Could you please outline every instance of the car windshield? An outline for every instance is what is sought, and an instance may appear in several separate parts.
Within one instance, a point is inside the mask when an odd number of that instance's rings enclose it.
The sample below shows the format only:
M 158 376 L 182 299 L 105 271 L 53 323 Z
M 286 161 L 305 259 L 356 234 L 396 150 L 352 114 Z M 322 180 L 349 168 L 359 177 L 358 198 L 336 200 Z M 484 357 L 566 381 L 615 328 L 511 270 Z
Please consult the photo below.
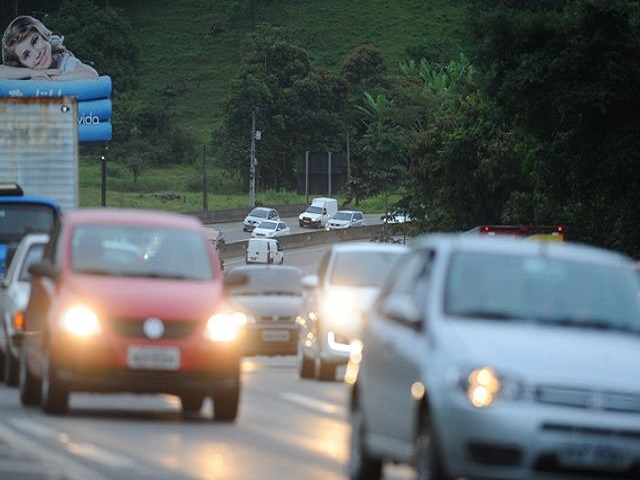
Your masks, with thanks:
M 229 277 L 237 275 L 246 276 L 247 282 L 240 285 L 235 285 L 228 287 L 230 295 L 281 295 L 302 296 L 303 292 L 302 281 L 302 273 L 299 269 L 277 268 L 251 268 L 238 271 L 230 271 Z
M 332 285 L 363 287 L 380 287 L 385 277 L 403 253 L 400 251 L 370 251 L 354 251 L 337 253 L 334 258 L 333 265 L 330 273 L 329 280 Z
M 50 233 L 56 217 L 56 211 L 52 208 L 46 205 L 24 204 L 0 204 L 0 241 L 13 241 L 18 240 L 28 233 Z
M 159 227 L 84 225 L 74 228 L 72 238 L 71 266 L 74 272 L 119 276 L 182 278 L 192 280 L 204 280 L 214 278 L 206 241 L 197 231 Z
M 319 206 L 311 205 L 307 208 L 306 212 L 309 213 L 318 214 L 322 214 L 323 212 L 323 208 Z
M 347 212 L 338 212 L 334 215 L 333 220 L 337 220 L 350 221 L 352 216 L 352 214 Z
M 249 216 L 261 218 L 267 218 L 268 212 L 268 210 L 264 209 L 255 209 L 250 212 Z
M 277 227 L 277 222 L 268 221 L 264 221 L 259 224 L 259 228 L 262 229 L 271 230 L 275 230 Z
M 561 326 L 570 326 L 605 329 L 640 330 L 640 305 L 636 280 L 630 269 L 618 268 L 592 263 L 585 263 L 538 256 L 517 256 L 477 253 L 458 253 L 452 256 L 447 276 L 445 296 L 445 312 L 450 316 L 522 321 L 534 321 Z

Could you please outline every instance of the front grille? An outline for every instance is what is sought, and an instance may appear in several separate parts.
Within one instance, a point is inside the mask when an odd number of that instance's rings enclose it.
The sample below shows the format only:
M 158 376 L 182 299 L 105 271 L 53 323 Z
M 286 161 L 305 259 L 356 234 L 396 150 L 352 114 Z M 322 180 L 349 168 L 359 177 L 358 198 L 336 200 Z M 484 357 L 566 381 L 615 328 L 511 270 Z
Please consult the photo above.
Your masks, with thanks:
M 171 321 L 163 320 L 165 331 L 160 339 L 174 340 L 187 338 L 194 333 L 198 326 L 198 322 L 194 321 Z M 143 326 L 144 320 L 117 319 L 110 322 L 111 327 L 118 336 L 125 338 L 147 338 L 143 330 Z
M 587 390 L 585 389 L 574 389 L 552 386 L 542 386 L 535 389 L 534 398 L 538 403 L 564 406 L 579 408 L 634 413 L 640 413 L 640 395 L 631 393 Z
M 274 316 L 266 315 L 261 316 L 256 316 L 256 323 L 282 323 L 293 324 L 295 321 L 295 317 L 284 315 L 272 315 Z

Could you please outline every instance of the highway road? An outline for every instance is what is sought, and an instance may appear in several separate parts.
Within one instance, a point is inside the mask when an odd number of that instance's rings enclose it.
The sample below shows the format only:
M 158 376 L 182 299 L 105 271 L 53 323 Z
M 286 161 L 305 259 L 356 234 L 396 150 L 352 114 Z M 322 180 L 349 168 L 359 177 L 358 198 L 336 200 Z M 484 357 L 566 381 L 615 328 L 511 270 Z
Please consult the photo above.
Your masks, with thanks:
M 298 378 L 295 356 L 249 357 L 243 361 L 241 407 L 235 424 L 216 423 L 211 420 L 212 408 L 207 402 L 197 418 L 182 418 L 177 397 L 156 395 L 124 395 L 72 394 L 68 416 L 46 416 L 39 409 L 21 407 L 16 389 L 0 384 L 0 480 L 138 480 L 145 479 L 170 480 L 338 480 L 347 478 L 348 443 L 350 430 L 347 413 L 348 387 L 340 381 L 320 382 Z M 300 266 L 307 273 L 314 272 L 325 246 L 287 252 L 286 263 Z M 407 480 L 415 477 L 407 467 L 385 466 L 385 480 Z M 231 260 L 226 268 L 242 260 Z
M 215 229 L 221 231 L 224 235 L 227 243 L 235 242 L 247 239 L 251 237 L 251 232 L 243 232 L 243 224 L 241 220 L 240 222 L 232 222 L 220 224 L 208 224 L 207 227 L 211 229 Z M 295 233 L 319 231 L 316 229 L 303 228 L 299 226 L 297 216 L 293 217 L 283 217 L 282 219 L 290 228 L 292 234 Z M 365 225 L 373 225 L 382 223 L 381 220 L 381 214 L 365 214 Z

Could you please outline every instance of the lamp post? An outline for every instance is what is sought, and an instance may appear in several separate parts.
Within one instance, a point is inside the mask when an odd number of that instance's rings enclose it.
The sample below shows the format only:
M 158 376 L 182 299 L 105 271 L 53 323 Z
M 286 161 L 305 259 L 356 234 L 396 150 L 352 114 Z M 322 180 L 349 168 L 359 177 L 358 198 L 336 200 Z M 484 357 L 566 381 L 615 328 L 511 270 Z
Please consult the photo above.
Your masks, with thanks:
M 203 187 L 203 195 L 202 199 L 203 211 L 203 215 L 206 217 L 208 214 L 208 178 L 206 158 L 206 145 L 203 145 L 202 162 Z
M 251 139 L 250 164 L 249 179 L 249 205 L 251 208 L 255 207 L 255 181 L 256 161 L 255 157 L 256 153 L 255 148 L 256 150 L 256 117 L 256 108 L 255 105 L 252 109 L 252 116 Z
M 106 200 L 107 188 L 106 181 L 107 175 L 106 158 L 103 153 L 101 156 L 101 206 L 106 208 Z

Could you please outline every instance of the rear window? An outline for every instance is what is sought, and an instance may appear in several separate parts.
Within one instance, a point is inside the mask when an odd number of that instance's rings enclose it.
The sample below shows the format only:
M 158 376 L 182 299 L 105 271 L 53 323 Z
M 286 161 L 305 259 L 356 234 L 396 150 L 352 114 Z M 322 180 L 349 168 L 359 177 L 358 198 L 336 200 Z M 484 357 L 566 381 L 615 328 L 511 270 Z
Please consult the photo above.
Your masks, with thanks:
M 387 251 L 352 251 L 350 252 L 341 252 L 336 254 L 331 269 L 329 280 L 332 285 L 363 287 L 380 287 L 386 276 L 402 255 L 402 251 L 393 252 Z

